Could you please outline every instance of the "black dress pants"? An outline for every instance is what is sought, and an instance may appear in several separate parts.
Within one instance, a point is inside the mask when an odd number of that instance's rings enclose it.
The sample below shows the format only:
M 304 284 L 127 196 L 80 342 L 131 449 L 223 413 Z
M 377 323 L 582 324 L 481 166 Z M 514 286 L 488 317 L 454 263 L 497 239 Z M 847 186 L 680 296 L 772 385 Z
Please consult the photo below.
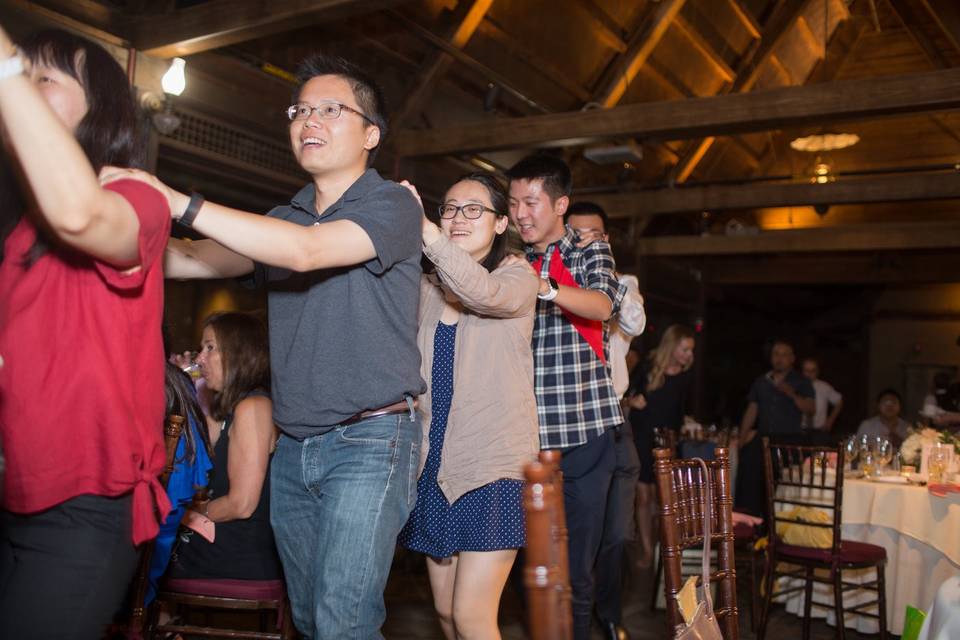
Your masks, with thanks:
M 594 592 L 593 572 L 601 545 L 608 495 L 616 463 L 612 431 L 563 453 L 560 466 L 564 476 L 564 500 L 568 533 L 569 566 L 572 603 L 574 640 L 589 640 Z
M 120 606 L 137 565 L 138 552 L 132 543 L 131 524 L 131 493 L 116 498 L 88 495 L 80 496 L 38 513 L 27 516 L 0 510 L 0 639 L 75 640 L 99 640 Z

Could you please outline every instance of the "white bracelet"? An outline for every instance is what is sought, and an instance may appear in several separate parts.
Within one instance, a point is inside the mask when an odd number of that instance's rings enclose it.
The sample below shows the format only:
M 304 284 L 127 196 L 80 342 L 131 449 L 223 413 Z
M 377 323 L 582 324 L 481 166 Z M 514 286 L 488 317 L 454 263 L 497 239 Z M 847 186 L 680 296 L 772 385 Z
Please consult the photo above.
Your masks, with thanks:
M 0 61 L 0 81 L 10 77 L 23 74 L 24 68 L 23 62 L 20 55 L 15 55 Z

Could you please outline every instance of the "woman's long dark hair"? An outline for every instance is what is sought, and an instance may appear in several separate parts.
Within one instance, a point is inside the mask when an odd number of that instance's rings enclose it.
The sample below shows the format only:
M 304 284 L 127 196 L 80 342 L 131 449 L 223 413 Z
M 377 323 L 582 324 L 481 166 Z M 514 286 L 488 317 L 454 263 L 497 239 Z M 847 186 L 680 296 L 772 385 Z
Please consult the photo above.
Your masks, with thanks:
M 205 448 L 208 454 L 212 458 L 212 449 L 210 444 L 208 431 L 203 413 L 199 405 L 193 385 L 192 379 L 174 364 L 167 362 L 165 369 L 165 393 L 166 405 L 165 416 L 178 415 L 193 421 L 196 425 L 201 441 L 199 445 Z M 186 428 L 184 434 L 186 444 L 184 457 L 188 463 L 192 463 L 195 459 L 198 444 L 194 436 L 192 429 Z
M 58 29 L 38 31 L 20 46 L 24 56 L 32 63 L 56 68 L 77 80 L 83 88 L 87 105 L 87 112 L 75 130 L 75 136 L 95 171 L 99 172 L 103 166 L 143 167 L 145 146 L 139 138 L 138 113 L 130 86 L 123 70 L 113 57 L 100 46 L 80 36 Z M 19 179 L 16 160 L 5 151 L 0 157 L 0 261 L 3 261 L 3 244 L 31 204 L 25 184 Z M 39 239 L 37 243 L 24 258 L 31 264 L 47 250 L 47 243 Z
M 216 420 L 226 420 L 234 411 L 237 404 L 248 394 L 257 390 L 269 391 L 270 385 L 270 375 L 267 331 L 263 322 L 252 315 L 234 312 L 224 312 L 211 315 L 204 323 L 204 327 L 212 327 L 220 355 L 223 377 L 222 387 L 214 396 L 210 409 L 211 416 Z

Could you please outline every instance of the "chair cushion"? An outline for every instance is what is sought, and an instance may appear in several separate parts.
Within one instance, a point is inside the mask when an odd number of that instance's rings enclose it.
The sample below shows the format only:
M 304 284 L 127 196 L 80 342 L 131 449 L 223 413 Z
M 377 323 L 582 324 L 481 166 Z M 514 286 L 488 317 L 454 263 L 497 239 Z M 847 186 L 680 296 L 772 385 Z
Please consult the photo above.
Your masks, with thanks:
M 283 600 L 285 596 L 285 589 L 283 580 L 251 580 L 229 579 L 168 579 L 160 586 L 164 590 L 195 595 L 254 600 Z
M 839 552 L 839 560 L 844 563 L 860 564 L 879 563 L 886 560 L 886 551 L 883 547 L 867 543 L 845 540 L 841 540 Z M 782 544 L 777 546 L 777 554 L 784 560 L 789 560 L 788 555 L 800 559 L 817 561 L 829 564 L 832 559 L 832 549 L 825 549 Z

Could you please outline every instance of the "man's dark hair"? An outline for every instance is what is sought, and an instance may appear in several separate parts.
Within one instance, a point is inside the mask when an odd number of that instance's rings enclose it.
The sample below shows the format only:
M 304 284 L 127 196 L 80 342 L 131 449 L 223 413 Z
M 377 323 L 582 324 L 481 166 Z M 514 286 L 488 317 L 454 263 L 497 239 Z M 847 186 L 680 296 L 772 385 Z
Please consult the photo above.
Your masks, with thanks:
M 778 345 L 784 345 L 790 348 L 795 354 L 796 350 L 793 344 L 789 340 L 782 338 L 775 338 L 770 344 L 770 349 L 771 353 L 774 348 Z
M 293 94 L 293 101 L 298 101 L 303 87 L 307 82 L 316 77 L 326 75 L 334 75 L 344 78 L 350 85 L 360 110 L 380 131 L 380 140 L 377 146 L 370 150 L 367 163 L 368 167 L 372 164 L 387 135 L 386 103 L 382 89 L 372 76 L 355 64 L 341 57 L 324 54 L 313 54 L 304 59 L 297 68 L 296 75 L 298 84 Z
M 107 165 L 123 167 L 144 167 L 145 147 L 142 143 L 136 105 L 125 72 L 107 51 L 92 41 L 61 29 L 48 29 L 36 33 L 26 39 L 21 48 L 24 57 L 32 63 L 57 69 L 75 79 L 83 88 L 87 111 L 74 132 L 75 137 L 95 172 Z M 0 262 L 4 242 L 33 201 L 22 185 L 16 159 L 0 151 Z M 41 236 L 22 259 L 31 265 L 48 250 L 48 242 Z
M 891 388 L 884 388 L 877 396 L 876 401 L 879 403 L 881 399 L 887 396 L 891 396 L 896 398 L 898 402 L 902 404 L 902 399 L 899 393 L 895 389 Z
M 603 226 L 604 233 L 607 233 L 609 219 L 608 215 L 604 209 L 599 205 L 593 202 L 585 201 L 580 201 L 570 205 L 564 215 L 564 220 L 565 224 L 569 222 L 570 216 L 577 215 L 595 215 L 601 218 Z
M 505 173 L 509 181 L 542 179 L 544 190 L 554 202 L 561 197 L 570 195 L 572 188 L 572 179 L 569 167 L 561 158 L 547 153 L 540 152 L 525 157 L 519 161 Z

